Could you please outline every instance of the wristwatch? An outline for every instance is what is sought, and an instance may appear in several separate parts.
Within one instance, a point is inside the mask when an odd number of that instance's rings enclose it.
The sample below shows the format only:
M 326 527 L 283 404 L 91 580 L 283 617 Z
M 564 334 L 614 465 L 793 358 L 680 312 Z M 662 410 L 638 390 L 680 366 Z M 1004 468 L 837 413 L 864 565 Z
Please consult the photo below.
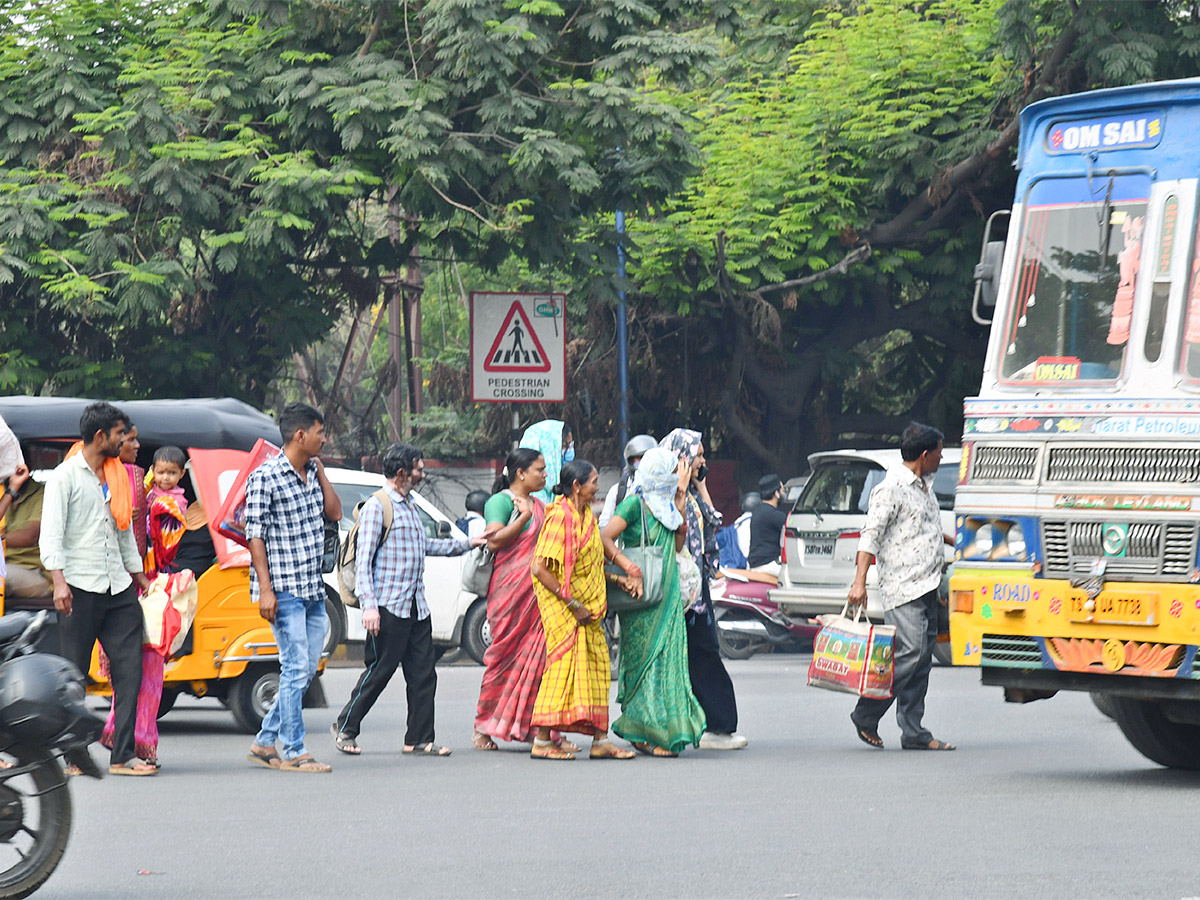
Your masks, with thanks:
M 11 489 L 11 487 L 5 486 L 4 490 L 4 494 L 6 494 L 15 500 L 18 499 L 18 492 Z

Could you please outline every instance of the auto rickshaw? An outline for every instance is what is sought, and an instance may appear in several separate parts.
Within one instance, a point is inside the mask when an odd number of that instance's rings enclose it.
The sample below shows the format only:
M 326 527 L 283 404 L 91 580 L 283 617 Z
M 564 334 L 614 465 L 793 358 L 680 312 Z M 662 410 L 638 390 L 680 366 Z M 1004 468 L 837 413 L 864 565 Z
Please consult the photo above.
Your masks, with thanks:
M 230 481 L 260 437 L 277 444 L 280 438 L 275 421 L 239 400 L 213 399 L 118 401 L 117 406 L 135 422 L 141 443 L 138 464 L 148 468 L 156 448 L 172 443 L 189 453 L 187 494 L 190 502 L 201 501 L 206 518 L 183 538 L 203 546 L 197 557 L 211 562 L 195 566 L 198 597 L 195 619 L 180 648 L 166 661 L 159 717 L 168 712 L 181 694 L 216 698 L 227 706 L 241 729 L 256 733 L 279 688 L 279 658 L 273 632 L 250 597 L 248 553 L 217 532 L 208 517 L 215 515 Z M 0 414 L 21 442 L 30 469 L 43 481 L 78 438 L 78 420 L 89 399 L 43 397 L 0 397 Z M 98 651 L 94 650 L 87 693 L 111 696 L 111 687 L 100 671 Z M 52 596 L 1 602 L 0 613 L 16 609 L 47 609 L 54 616 Z M 305 698 L 305 706 L 326 706 L 320 676 L 332 647 L 327 643 L 318 674 Z M 326 569 L 332 569 L 337 530 L 336 523 L 327 529 Z M 327 598 L 335 615 L 343 615 L 336 596 Z M 210 471 L 198 473 L 196 463 L 203 456 Z M 51 636 L 47 649 L 57 652 L 57 636 Z M 345 631 L 332 629 L 331 638 Z

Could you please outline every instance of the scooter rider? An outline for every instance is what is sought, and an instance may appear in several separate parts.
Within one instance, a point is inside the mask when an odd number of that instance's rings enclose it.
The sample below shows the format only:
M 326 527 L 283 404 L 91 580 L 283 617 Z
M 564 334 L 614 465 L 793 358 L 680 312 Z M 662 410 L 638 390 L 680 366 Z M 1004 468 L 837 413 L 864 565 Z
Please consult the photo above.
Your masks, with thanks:
M 626 443 L 623 453 L 626 465 L 618 482 L 609 489 L 598 522 L 600 528 L 604 527 L 613 516 L 617 505 L 625 498 L 632 484 L 634 474 L 643 455 L 651 449 L 658 446 L 657 440 L 649 434 L 640 434 L 633 437 Z

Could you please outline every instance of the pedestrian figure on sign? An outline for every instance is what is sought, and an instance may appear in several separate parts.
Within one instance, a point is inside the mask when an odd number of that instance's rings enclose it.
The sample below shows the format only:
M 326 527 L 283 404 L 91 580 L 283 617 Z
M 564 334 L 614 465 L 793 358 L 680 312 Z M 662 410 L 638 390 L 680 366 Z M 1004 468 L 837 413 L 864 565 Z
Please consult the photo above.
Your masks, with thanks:
M 866 577 L 871 564 L 878 562 L 879 588 L 883 599 L 885 624 L 895 626 L 893 697 L 888 699 L 860 698 L 851 716 L 858 738 L 876 749 L 883 747 L 877 725 L 895 699 L 903 749 L 954 750 L 954 745 L 935 739 L 922 723 L 933 650 L 937 637 L 938 592 L 944 563 L 943 544 L 954 547 L 954 540 L 943 532 L 939 506 L 930 482 L 940 466 L 944 435 L 930 426 L 912 423 L 901 434 L 900 445 L 903 466 L 888 470 L 886 477 L 871 491 L 867 516 L 858 547 L 856 576 L 847 597 L 851 611 L 867 604 Z

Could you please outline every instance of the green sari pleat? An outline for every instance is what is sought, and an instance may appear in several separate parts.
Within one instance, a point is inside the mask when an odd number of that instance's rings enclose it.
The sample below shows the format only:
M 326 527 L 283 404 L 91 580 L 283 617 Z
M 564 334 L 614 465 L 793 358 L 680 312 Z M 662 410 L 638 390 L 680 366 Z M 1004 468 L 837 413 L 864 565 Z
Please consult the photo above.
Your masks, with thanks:
M 612 725 L 612 731 L 630 742 L 646 742 L 677 753 L 689 744 L 698 744 L 706 725 L 705 715 L 692 691 L 688 669 L 686 629 L 675 554 L 675 537 L 646 510 L 647 543 L 662 546 L 664 552 L 663 601 L 648 609 L 620 613 L 620 644 L 618 693 L 621 715 Z M 626 547 L 639 545 L 641 528 L 640 499 L 629 496 L 615 513 L 629 523 L 620 538 Z

